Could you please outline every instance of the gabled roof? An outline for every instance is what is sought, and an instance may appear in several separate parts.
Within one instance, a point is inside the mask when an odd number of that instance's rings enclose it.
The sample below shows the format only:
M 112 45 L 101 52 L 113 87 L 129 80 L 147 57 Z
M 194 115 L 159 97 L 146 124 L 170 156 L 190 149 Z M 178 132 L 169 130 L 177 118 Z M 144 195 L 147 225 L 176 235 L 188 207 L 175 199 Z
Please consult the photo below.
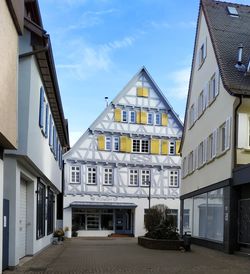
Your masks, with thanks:
M 103 111 L 78 140 L 73 146 L 64 156 L 70 154 L 73 148 L 77 146 L 81 143 L 82 139 L 83 141 L 86 135 L 87 136 L 89 131 L 93 131 L 98 123 L 102 120 L 106 113 L 110 111 L 113 107 L 114 105 L 118 104 L 119 100 L 127 93 L 130 88 L 134 85 L 141 75 L 144 75 L 154 89 L 154 90 L 158 95 L 161 99 L 167 110 L 170 111 L 175 121 L 182 130 L 183 128 L 183 124 L 178 115 L 173 109 L 172 107 L 165 96 L 157 85 L 144 66 L 133 76 L 133 77 L 127 84 Z
M 217 62 L 224 87 L 231 95 L 241 95 L 250 96 L 250 76 L 246 76 L 244 72 L 239 72 L 235 67 L 237 61 L 238 47 L 241 42 L 244 46 L 242 60 L 246 67 L 250 59 L 250 6 L 211 0 L 200 0 L 199 14 L 197 21 L 196 32 L 193 55 L 189 85 L 188 95 L 185 114 L 184 125 L 184 129 L 180 149 L 181 152 L 185 136 L 185 130 L 187 123 L 187 113 L 193 77 L 195 60 L 195 56 L 197 49 L 197 42 L 199 30 L 199 24 L 201 15 L 201 11 L 203 11 L 208 28 L 211 39 Z M 233 17 L 229 15 L 227 7 L 234 7 L 238 10 L 239 17 Z
M 250 6 L 217 1 L 209 0 L 201 0 L 201 6 L 205 16 L 215 53 L 219 67 L 220 73 L 223 83 L 223 84 L 227 91 L 233 95 L 250 95 L 250 75 L 246 76 L 244 72 L 239 72 L 235 67 L 237 61 L 238 47 L 241 42 L 243 45 L 243 63 L 247 66 L 250 56 Z M 239 16 L 237 17 L 230 16 L 227 7 L 234 7 L 237 9 Z
M 118 104 L 118 102 L 135 83 L 140 76 L 143 75 L 145 76 L 151 85 L 154 89 L 154 90 L 158 95 L 161 99 L 167 110 L 171 112 L 176 120 L 176 121 L 181 128 L 183 128 L 183 124 L 178 115 L 173 109 L 172 107 L 165 96 L 155 82 L 145 67 L 143 66 L 133 77 L 128 83 L 118 94 L 112 101 L 108 108 L 111 108 L 113 104 L 114 105 Z M 107 109 L 105 109 L 102 113 L 93 123 L 90 127 L 91 130 L 93 130 L 96 124 L 100 121 L 101 117 L 106 113 Z

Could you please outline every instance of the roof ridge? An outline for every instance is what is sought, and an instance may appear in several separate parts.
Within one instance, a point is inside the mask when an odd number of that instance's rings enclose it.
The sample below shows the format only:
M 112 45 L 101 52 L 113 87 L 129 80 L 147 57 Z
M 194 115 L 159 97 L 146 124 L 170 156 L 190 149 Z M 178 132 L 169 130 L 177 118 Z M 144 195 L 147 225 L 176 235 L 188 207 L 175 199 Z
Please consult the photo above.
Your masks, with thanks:
M 218 2 L 226 4 L 230 4 L 238 6 L 243 6 L 250 7 L 250 5 L 245 4 L 241 4 L 237 3 L 224 1 L 216 0 L 217 1 L 213 0 L 211 1 L 216 2 Z
M 203 4 L 209 3 L 213 3 L 211 2 L 216 3 L 220 3 L 224 4 L 237 6 L 250 7 L 250 5 L 237 3 L 224 1 L 218 0 L 201 0 L 202 4 L 205 3 Z

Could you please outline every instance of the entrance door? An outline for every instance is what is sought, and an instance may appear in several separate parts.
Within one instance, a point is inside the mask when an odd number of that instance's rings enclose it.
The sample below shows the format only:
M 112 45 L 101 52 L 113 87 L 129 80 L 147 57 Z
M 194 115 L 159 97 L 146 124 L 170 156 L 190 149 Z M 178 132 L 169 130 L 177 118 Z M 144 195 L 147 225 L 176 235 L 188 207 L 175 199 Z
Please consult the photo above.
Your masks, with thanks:
M 3 243 L 2 266 L 2 270 L 4 270 L 8 268 L 9 254 L 9 200 L 5 199 L 3 199 Z
M 243 199 L 239 201 L 239 236 L 238 234 L 239 243 L 248 245 L 250 248 L 250 199 Z
M 21 258 L 25 256 L 26 254 L 26 233 L 27 213 L 27 189 L 26 182 L 23 180 L 21 180 L 20 189 L 20 204 L 19 211 L 20 209 L 19 222 L 19 233 L 18 242 L 19 240 L 18 246 L 19 258 Z
M 117 209 L 115 213 L 115 232 L 121 234 L 130 234 L 132 233 L 131 224 L 131 210 L 126 209 Z

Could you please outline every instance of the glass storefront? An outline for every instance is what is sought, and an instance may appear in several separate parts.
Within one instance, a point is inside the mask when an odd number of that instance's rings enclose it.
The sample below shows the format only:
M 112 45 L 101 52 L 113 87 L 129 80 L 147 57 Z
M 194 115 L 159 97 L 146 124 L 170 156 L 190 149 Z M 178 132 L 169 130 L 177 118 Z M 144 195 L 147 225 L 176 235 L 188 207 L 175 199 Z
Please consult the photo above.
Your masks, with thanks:
M 202 238 L 216 241 L 223 242 L 224 230 L 224 203 L 223 188 L 216 190 L 198 195 L 188 199 L 184 199 L 183 224 L 183 232 L 190 232 L 193 237 Z
M 114 210 L 112 209 L 81 209 L 73 208 L 72 211 L 72 225 L 75 230 L 113 230 L 114 225 L 113 224 L 114 214 Z

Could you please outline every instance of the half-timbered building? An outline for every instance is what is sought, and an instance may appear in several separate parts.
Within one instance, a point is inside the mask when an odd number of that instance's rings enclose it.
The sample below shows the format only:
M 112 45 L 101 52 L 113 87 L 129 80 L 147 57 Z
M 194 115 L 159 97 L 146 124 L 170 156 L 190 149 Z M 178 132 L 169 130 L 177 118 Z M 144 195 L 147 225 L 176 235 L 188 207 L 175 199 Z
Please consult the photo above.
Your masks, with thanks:
M 113 233 L 123 234 L 140 235 L 144 233 L 144 214 L 150 205 L 163 204 L 167 205 L 178 222 L 179 204 L 180 164 L 179 147 L 182 134 L 182 123 L 159 88 L 149 74 L 146 69 L 142 68 L 100 115 L 76 143 L 69 152 L 64 155 L 65 166 L 64 211 L 64 225 L 78 231 L 79 236 L 106 236 Z

